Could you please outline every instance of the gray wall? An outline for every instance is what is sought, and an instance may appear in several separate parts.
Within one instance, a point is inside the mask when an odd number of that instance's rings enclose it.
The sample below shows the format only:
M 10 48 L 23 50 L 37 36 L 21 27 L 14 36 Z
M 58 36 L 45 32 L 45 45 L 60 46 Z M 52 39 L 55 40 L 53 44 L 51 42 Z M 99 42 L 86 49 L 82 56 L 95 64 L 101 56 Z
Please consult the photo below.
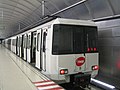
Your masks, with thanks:
M 111 81 L 114 80 L 114 81 L 118 80 L 119 81 L 115 83 L 119 83 L 118 85 L 120 85 L 120 23 L 120 19 L 116 19 L 116 20 L 103 21 L 95 23 L 98 25 L 99 31 L 99 40 L 98 38 L 99 42 L 98 43 L 100 55 L 100 75 L 108 76 Z M 115 84 L 114 82 L 113 85 Z

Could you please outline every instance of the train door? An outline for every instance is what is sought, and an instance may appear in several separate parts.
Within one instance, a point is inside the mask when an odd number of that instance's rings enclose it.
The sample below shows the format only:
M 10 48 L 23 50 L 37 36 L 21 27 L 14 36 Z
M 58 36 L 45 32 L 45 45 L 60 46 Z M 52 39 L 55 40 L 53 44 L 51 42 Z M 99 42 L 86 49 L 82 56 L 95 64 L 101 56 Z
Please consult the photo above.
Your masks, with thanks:
M 20 37 L 18 35 L 18 56 L 20 56 Z
M 41 36 L 42 34 L 41 38 L 42 42 L 41 40 L 41 48 L 40 55 L 41 55 L 40 62 L 41 60 L 40 66 L 43 71 L 46 71 L 46 39 L 47 33 L 47 29 L 42 29 Z
M 11 38 L 11 50 L 13 53 L 13 38 Z M 7 41 L 6 43 L 6 48 L 7 46 Z
M 23 42 L 24 40 L 23 45 L 24 43 L 23 47 L 24 45 L 23 49 L 24 53 L 24 58 L 23 56 L 24 60 L 27 60 L 27 34 L 24 35 L 24 38 Z
M 30 64 L 31 60 L 31 33 L 28 33 L 27 38 L 27 62 L 29 62 Z
M 8 43 L 7 41 L 8 45 L 8 49 L 11 50 L 11 39 L 8 39 Z
M 16 55 L 18 55 L 18 44 L 19 46 L 18 42 L 19 44 L 18 35 L 16 38 Z
M 36 32 L 32 32 L 31 41 L 31 63 L 34 67 L 35 66 L 36 60 Z
M 37 38 L 36 42 L 37 40 L 36 51 L 36 67 L 41 70 L 45 71 L 46 69 L 46 39 L 47 33 L 47 29 L 40 29 L 42 30 L 38 30 L 37 33 Z
M 16 38 L 14 36 L 13 41 L 13 52 L 15 55 L 16 51 Z
M 16 49 L 14 48 L 16 47 L 15 44 L 15 38 L 13 38 L 12 41 L 12 51 L 14 54 Z
M 22 57 L 21 52 L 22 40 L 22 36 L 19 36 L 19 56 Z
M 36 43 L 37 41 L 36 48 L 36 67 L 41 70 L 42 70 L 41 61 L 41 54 L 40 56 L 41 52 L 41 40 L 42 42 L 41 38 L 41 34 L 42 30 L 40 29 L 41 30 L 37 30 L 37 36 Z
M 21 58 L 25 57 L 24 56 L 24 35 L 22 35 L 21 42 Z

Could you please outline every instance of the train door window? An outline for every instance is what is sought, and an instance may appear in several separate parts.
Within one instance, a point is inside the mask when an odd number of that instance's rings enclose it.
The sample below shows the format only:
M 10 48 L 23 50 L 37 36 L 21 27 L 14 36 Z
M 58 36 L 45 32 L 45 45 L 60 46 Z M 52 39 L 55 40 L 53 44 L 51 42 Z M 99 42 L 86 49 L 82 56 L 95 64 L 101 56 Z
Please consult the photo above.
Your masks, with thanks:
M 46 39 L 47 33 L 45 31 L 43 34 L 43 52 L 45 52 L 46 48 L 45 49 L 46 45 Z
M 14 47 L 15 45 L 15 38 L 14 40 Z
M 20 47 L 20 38 L 18 36 L 18 47 Z
M 23 42 L 24 40 L 24 49 L 26 45 L 25 44 L 26 40 L 26 36 L 24 36 L 23 40 L 24 38 Z
M 27 47 L 29 50 L 30 46 L 30 34 L 28 37 Z
M 15 38 L 14 40 L 14 47 L 15 45 Z
M 13 39 L 11 39 L 12 41 L 12 47 L 13 45 Z
M 26 36 L 23 36 L 23 46 L 25 49 L 26 44 L 25 46 L 26 39 Z
M 33 32 L 32 35 L 33 35 L 32 38 L 32 52 L 31 53 L 32 57 L 31 60 L 32 58 L 31 63 L 34 67 L 35 66 L 36 60 L 36 32 Z
M 21 38 L 19 36 L 19 47 L 21 47 Z
M 12 39 L 12 44 L 14 47 L 14 39 Z
M 24 43 L 24 49 L 26 46 L 26 36 L 24 36 L 24 41 L 23 39 Z
M 22 37 L 20 37 L 20 48 L 22 45 Z
M 31 45 L 30 42 L 30 35 L 28 36 L 27 45 L 28 50 L 29 49 Z
M 36 36 L 34 36 L 33 39 L 33 48 L 36 48 Z
M 18 37 L 16 37 L 16 54 L 18 54 Z
M 17 36 L 16 41 L 16 47 L 18 47 L 18 42 L 19 44 L 18 38 Z
M 23 40 L 22 38 L 23 45 L 23 49 L 25 47 L 24 40 L 24 36 L 22 36 Z
M 25 48 L 24 43 L 24 35 L 22 35 L 21 46 L 21 56 L 23 59 L 24 55 L 24 46 Z
M 12 44 L 14 47 L 14 39 L 12 39 Z
M 16 39 L 14 39 L 14 46 L 16 46 Z
M 26 36 L 26 50 L 28 47 L 28 33 Z
M 39 43 L 40 36 L 40 33 L 38 33 L 37 36 L 37 51 L 39 51 L 39 45 L 40 41 Z
M 24 36 L 24 48 L 26 48 L 26 36 Z
M 13 47 L 13 39 L 11 39 L 12 45 Z
M 28 35 L 26 35 L 26 50 L 28 47 L 27 48 L 28 44 L 27 46 L 28 43 Z
M 25 48 L 27 48 L 27 34 L 25 37 Z

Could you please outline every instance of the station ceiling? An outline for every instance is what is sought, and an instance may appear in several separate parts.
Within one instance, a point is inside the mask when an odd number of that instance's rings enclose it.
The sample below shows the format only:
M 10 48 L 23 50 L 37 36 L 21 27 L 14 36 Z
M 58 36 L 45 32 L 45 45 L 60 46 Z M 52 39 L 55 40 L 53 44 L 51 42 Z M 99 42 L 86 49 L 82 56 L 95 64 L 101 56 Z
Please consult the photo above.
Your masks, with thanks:
M 26 27 L 27 26 L 31 25 L 36 22 L 42 19 L 44 17 L 42 16 L 51 15 L 55 15 L 60 16 L 66 18 L 70 18 L 86 20 L 95 20 L 107 17 L 112 17 L 119 16 L 120 14 L 120 0 L 43 0 L 45 1 L 41 0 L 0 0 L 0 38 L 4 38 L 9 36 L 16 32 L 17 32 L 22 29 Z M 69 6 L 74 6 L 74 7 L 71 8 L 64 11 L 64 9 L 71 7 Z M 59 12 L 59 11 L 63 10 L 63 12 Z M 75 6 L 73 5 L 77 5 Z

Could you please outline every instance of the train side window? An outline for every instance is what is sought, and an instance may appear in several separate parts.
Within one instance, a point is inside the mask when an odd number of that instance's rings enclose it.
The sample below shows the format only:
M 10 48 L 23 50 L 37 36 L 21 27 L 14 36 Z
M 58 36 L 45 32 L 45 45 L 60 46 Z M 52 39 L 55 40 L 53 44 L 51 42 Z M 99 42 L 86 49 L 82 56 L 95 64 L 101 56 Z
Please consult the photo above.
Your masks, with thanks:
M 45 52 L 46 48 L 45 49 L 46 43 L 46 39 L 47 33 L 45 31 L 43 34 L 43 52 Z
M 39 43 L 40 33 L 38 33 L 37 36 L 37 51 L 39 51 Z

